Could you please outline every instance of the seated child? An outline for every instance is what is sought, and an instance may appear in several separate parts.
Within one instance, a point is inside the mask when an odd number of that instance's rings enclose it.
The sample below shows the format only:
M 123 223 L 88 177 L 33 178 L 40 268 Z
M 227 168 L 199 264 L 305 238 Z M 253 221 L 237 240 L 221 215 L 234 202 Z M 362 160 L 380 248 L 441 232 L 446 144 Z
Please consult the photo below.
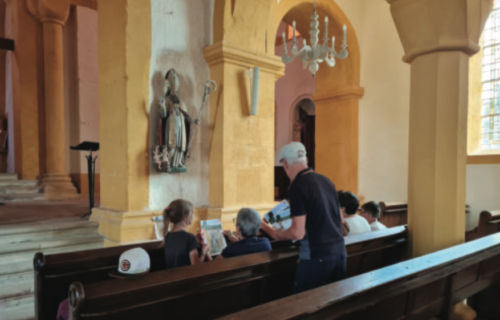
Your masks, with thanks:
M 207 259 L 211 260 L 209 253 L 209 247 L 201 240 L 201 254 L 197 253 L 199 244 L 196 236 L 186 231 L 187 227 L 193 223 L 193 205 L 185 200 L 179 199 L 171 202 L 169 206 L 163 211 L 164 224 L 164 228 L 167 232 L 164 239 L 164 246 L 166 262 L 166 269 L 170 269 L 202 263 Z M 169 232 L 169 225 L 170 221 L 173 225 Z
M 356 213 L 359 207 L 359 201 L 357 197 L 352 192 L 338 191 L 338 195 L 341 212 L 345 220 L 348 224 L 350 228 L 349 236 L 363 233 L 370 232 L 371 229 L 367 221 Z
M 364 203 L 361 207 L 361 209 L 360 216 L 366 219 L 369 224 L 372 231 L 376 231 L 386 229 L 388 228 L 377 220 L 380 218 L 380 207 L 376 202 L 372 201 Z

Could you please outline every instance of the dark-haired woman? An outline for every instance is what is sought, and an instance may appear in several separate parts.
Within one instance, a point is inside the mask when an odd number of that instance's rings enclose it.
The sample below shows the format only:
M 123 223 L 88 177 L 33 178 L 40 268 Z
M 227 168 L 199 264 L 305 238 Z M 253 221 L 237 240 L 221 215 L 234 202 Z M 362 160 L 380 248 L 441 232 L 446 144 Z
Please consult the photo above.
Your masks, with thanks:
M 211 260 L 209 253 L 209 248 L 205 243 L 201 241 L 201 254 L 198 253 L 198 242 L 196 236 L 186 231 L 187 227 L 193 223 L 193 205 L 188 201 L 180 199 L 171 202 L 169 206 L 163 211 L 164 227 L 167 232 L 164 241 L 164 246 L 166 262 L 166 269 L 170 269 L 202 263 L 206 260 Z M 172 224 L 171 230 L 168 229 L 171 222 Z

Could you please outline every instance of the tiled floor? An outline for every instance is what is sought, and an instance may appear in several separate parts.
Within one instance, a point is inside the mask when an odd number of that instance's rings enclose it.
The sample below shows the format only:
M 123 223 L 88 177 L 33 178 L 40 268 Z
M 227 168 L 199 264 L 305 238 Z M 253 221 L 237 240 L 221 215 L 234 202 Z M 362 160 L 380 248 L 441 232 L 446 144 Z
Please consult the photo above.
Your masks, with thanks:
M 46 220 L 64 218 L 73 218 L 80 217 L 89 212 L 89 204 L 88 199 L 83 199 L 79 200 L 59 201 L 38 201 L 18 203 L 5 203 L 5 205 L 0 205 L 0 225 L 30 222 L 34 222 L 42 220 Z M 99 202 L 96 198 L 95 208 L 99 206 Z

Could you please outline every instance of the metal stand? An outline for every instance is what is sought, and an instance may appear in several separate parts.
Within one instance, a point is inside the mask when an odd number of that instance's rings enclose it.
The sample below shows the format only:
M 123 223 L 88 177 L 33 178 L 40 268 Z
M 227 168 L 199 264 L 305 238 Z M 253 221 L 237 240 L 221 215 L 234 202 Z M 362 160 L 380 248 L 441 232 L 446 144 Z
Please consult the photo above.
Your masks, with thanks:
M 89 197 L 89 213 L 85 214 L 81 219 L 87 219 L 91 215 L 94 204 L 95 180 L 95 164 L 97 156 L 93 157 L 93 152 L 98 151 L 100 147 L 99 142 L 94 142 L 84 141 L 78 145 L 69 147 L 71 150 L 80 151 L 90 151 L 90 154 L 86 156 L 87 160 L 88 175 Z
M 82 218 L 83 219 L 87 219 L 91 214 L 94 206 L 95 186 L 95 162 L 98 156 L 93 157 L 92 150 L 90 150 L 90 155 L 86 156 L 88 168 L 88 174 L 89 196 L 89 213 L 85 214 Z

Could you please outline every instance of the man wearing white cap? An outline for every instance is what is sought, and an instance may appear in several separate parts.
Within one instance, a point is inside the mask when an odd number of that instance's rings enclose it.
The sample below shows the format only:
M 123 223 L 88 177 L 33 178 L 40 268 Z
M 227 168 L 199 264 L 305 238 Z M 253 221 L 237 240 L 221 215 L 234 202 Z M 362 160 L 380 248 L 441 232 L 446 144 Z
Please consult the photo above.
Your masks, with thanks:
M 296 274 L 294 288 L 294 293 L 298 293 L 318 287 L 344 278 L 346 271 L 346 254 L 343 234 L 348 234 L 348 225 L 344 223 L 340 211 L 338 197 L 335 186 L 328 178 L 317 173 L 307 166 L 306 150 L 303 144 L 296 142 L 292 142 L 281 149 L 279 159 L 291 181 L 291 185 L 288 191 L 292 221 L 291 227 L 286 230 L 278 230 L 274 228 L 266 221 L 262 221 L 261 228 L 273 238 L 277 240 L 301 240 L 299 263 Z

